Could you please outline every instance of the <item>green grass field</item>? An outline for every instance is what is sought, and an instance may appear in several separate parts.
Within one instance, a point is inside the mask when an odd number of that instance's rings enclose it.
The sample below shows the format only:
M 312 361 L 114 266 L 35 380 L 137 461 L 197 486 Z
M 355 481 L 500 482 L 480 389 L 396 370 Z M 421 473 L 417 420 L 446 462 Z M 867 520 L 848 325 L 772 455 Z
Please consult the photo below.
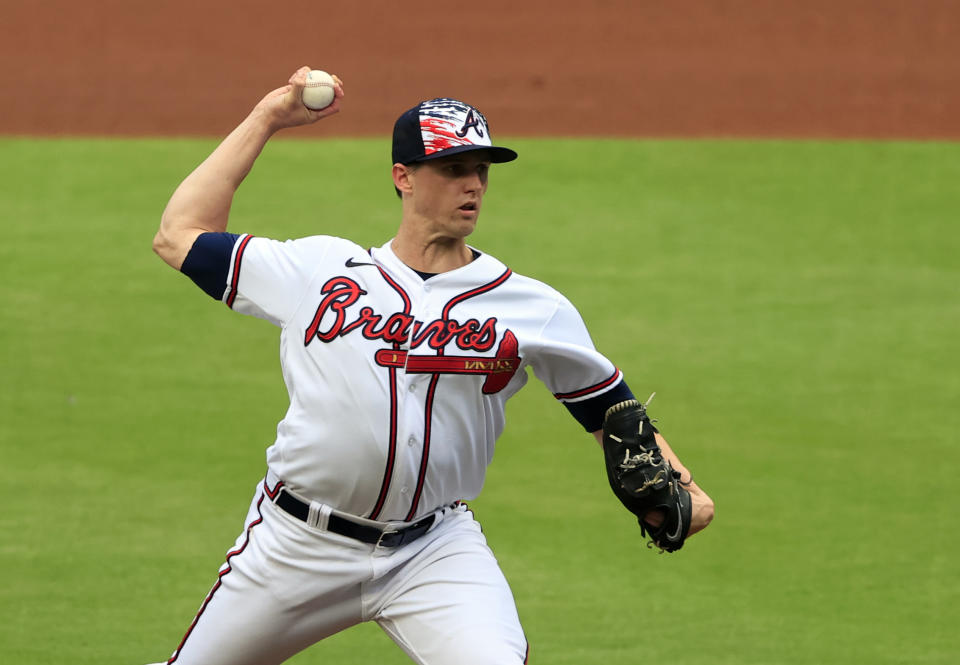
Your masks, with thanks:
M 714 665 L 956 663 L 960 657 L 960 533 L 957 435 L 960 415 L 960 145 L 935 143 L 512 140 L 522 159 L 495 169 L 474 244 L 565 292 L 581 310 L 599 347 L 621 367 L 638 395 L 658 391 L 651 410 L 676 450 L 717 502 L 716 522 L 675 556 L 659 555 L 643 546 L 639 529 L 608 490 L 597 446 L 536 381 L 514 399 L 483 496 L 472 504 L 512 586 L 537 665 L 653 662 Z M 232 314 L 161 263 L 149 249 L 164 204 L 178 182 L 213 148 L 213 142 L 185 140 L 41 140 L 0 139 L 0 322 L 0 457 L 4 474 L 0 520 L 0 661 L 42 665 L 142 664 L 168 657 L 191 620 L 239 529 L 285 403 L 274 327 Z M 400 212 L 387 175 L 386 141 L 293 141 L 271 143 L 235 201 L 231 229 L 282 238 L 327 232 L 378 245 L 392 234 Z M 372 624 L 333 637 L 292 660 L 297 664 L 406 664 L 406 657 Z

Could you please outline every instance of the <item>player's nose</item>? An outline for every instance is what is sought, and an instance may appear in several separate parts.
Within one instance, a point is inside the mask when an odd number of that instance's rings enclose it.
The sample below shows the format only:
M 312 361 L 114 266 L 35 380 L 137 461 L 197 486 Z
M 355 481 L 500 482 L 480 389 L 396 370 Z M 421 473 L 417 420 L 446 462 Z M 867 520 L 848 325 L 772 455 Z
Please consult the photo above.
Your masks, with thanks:
M 464 190 L 470 192 L 477 192 L 483 189 L 485 182 L 485 177 L 479 173 L 475 172 L 472 172 L 464 178 Z

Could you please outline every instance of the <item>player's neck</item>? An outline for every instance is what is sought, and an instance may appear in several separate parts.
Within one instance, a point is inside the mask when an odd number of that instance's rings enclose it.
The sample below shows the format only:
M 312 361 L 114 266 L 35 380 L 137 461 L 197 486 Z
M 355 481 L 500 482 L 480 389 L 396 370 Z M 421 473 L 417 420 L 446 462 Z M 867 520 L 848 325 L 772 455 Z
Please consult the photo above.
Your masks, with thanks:
M 391 243 L 392 250 L 403 263 L 417 271 L 429 273 L 441 273 L 454 270 L 470 263 L 474 259 L 473 254 L 463 238 L 436 236 L 432 237 L 410 233 L 402 226 Z

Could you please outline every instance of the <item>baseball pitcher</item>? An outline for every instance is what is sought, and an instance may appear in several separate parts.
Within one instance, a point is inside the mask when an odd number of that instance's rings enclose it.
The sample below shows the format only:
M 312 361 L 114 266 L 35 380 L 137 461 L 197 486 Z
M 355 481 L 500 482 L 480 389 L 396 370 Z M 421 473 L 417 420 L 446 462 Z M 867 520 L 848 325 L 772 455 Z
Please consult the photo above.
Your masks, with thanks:
M 321 235 L 280 242 L 227 229 L 232 198 L 270 137 L 280 129 L 313 123 L 340 110 L 345 89 L 337 76 L 333 103 L 317 112 L 306 107 L 301 98 L 309 68 L 304 67 L 255 106 L 252 112 L 176 190 L 164 211 L 153 247 L 163 260 L 233 311 L 267 320 L 279 328 L 282 373 L 291 400 L 266 455 L 267 469 L 251 500 L 244 529 L 228 552 L 214 585 L 167 662 L 182 665 L 267 665 L 279 663 L 328 636 L 360 622 L 374 621 L 419 665 L 503 665 L 527 663 L 530 651 L 509 587 L 466 501 L 477 497 L 504 423 L 505 402 L 526 384 L 528 367 L 601 445 L 611 489 L 638 520 L 651 545 L 672 552 L 711 521 L 714 507 L 653 425 L 616 366 L 595 349 L 580 314 L 563 295 L 540 281 L 514 273 L 496 258 L 466 243 L 480 216 L 491 165 L 515 160 L 514 150 L 493 144 L 487 120 L 479 110 L 459 100 L 440 98 L 419 103 L 399 116 L 393 131 L 392 181 L 400 200 L 401 220 L 394 236 L 370 250 L 345 239 Z

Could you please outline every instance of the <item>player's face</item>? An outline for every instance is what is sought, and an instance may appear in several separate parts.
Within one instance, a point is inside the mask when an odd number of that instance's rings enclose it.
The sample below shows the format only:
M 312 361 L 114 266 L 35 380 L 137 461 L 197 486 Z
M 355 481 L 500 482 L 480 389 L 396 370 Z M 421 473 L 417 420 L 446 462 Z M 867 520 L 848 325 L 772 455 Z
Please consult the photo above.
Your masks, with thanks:
M 488 182 L 488 174 L 491 162 L 485 151 L 472 151 L 420 163 L 414 174 L 414 210 L 420 216 L 432 221 L 443 232 L 455 237 L 466 237 L 474 230 Z

